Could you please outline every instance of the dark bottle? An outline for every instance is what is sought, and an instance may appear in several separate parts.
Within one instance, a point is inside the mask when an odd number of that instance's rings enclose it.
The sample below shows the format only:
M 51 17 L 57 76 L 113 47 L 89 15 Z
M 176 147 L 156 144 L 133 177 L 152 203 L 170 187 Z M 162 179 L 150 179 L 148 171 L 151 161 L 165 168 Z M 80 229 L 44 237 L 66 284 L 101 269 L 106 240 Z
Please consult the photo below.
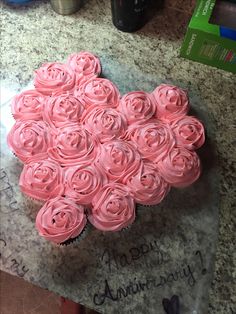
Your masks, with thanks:
M 112 16 L 113 24 L 120 30 L 126 32 L 133 32 L 141 28 L 147 21 L 147 10 L 148 2 L 151 0 L 111 0 Z

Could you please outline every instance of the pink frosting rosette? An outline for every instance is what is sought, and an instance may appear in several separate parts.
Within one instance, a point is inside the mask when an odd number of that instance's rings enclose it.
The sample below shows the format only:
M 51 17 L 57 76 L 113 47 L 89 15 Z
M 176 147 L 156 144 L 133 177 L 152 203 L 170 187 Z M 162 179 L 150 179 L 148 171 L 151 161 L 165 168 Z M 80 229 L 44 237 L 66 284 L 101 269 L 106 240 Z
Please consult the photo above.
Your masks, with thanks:
M 190 150 L 194 150 L 199 148 L 204 144 L 205 140 L 205 135 L 204 128 L 202 124 L 199 120 L 194 117 L 190 116 L 183 116 L 171 121 L 171 127 L 177 143 L 177 145 L 181 145 Z
M 183 147 L 176 147 L 169 151 L 169 152 L 157 165 L 160 172 L 164 179 L 171 185 L 175 187 L 185 187 L 191 184 L 196 181 L 199 177 L 201 172 L 200 161 L 198 155 L 194 151 L 190 151 Z
M 84 104 L 86 108 L 93 105 L 104 106 L 111 108 L 117 107 L 118 105 L 119 100 L 120 96 L 119 92 L 117 88 L 112 82 L 107 79 L 101 78 L 94 78 L 89 80 L 77 88 L 75 88 L 74 92 L 75 96 L 81 99 L 81 100 Z
M 135 149 L 132 144 L 119 140 L 115 140 L 113 141 L 107 142 L 101 145 L 101 150 L 99 155 L 97 159 L 97 165 L 101 170 L 105 172 L 107 176 L 110 181 L 118 181 L 122 182 L 128 176 L 137 171 L 141 163 L 141 158 L 139 154 Z
M 175 141 L 174 137 L 170 128 L 167 124 L 162 123 L 153 121 L 142 125 L 134 124 L 128 131 L 127 135 L 127 139 L 131 140 L 137 147 L 138 150 L 142 157 L 154 162 L 157 162 L 166 155 L 171 148 L 175 146 Z
M 141 165 L 137 173 L 128 177 L 125 183 L 129 187 L 134 198 L 136 202 L 145 205 L 155 205 L 161 202 L 170 190 L 170 186 L 162 177 L 157 169 L 154 164 L 150 162 L 144 161 Z
M 83 166 L 76 167 L 76 166 L 68 168 L 66 171 L 66 182 L 65 195 L 74 199 L 79 203 L 85 205 L 91 205 L 92 199 L 99 191 L 108 181 L 104 173 L 101 173 L 92 163 L 91 165 Z
M 118 138 L 123 135 L 126 129 L 127 125 L 126 119 L 121 113 L 114 109 L 105 107 L 92 106 L 88 109 L 86 114 L 83 120 L 85 127 L 89 132 L 97 137 L 101 143 L 103 143 L 113 139 Z
M 83 206 L 76 204 L 73 199 L 61 197 L 59 197 L 48 200 L 44 205 L 39 211 L 36 218 L 36 227 L 40 235 L 46 239 L 53 242 L 57 244 L 61 244 L 80 235 L 83 230 L 85 226 L 87 221 Z
M 76 84 L 79 85 L 89 79 L 93 77 L 97 77 L 100 75 L 101 71 L 101 65 L 98 57 L 89 52 L 83 51 L 79 52 L 81 53 L 75 53 L 70 55 L 67 61 L 67 63 L 76 73 Z
M 52 127 L 56 127 L 56 128 L 64 126 L 67 124 L 75 123 L 79 123 L 83 112 L 84 111 L 84 107 L 80 100 L 69 93 L 57 93 L 49 98 L 45 106 L 45 110 L 43 112 L 43 117 L 46 122 Z
M 43 65 L 37 70 L 35 71 L 34 84 L 36 89 L 43 94 L 47 95 L 51 95 L 57 92 L 72 90 L 75 85 L 75 74 L 73 70 L 67 65 L 62 63 L 56 62 L 48 63 Z
M 51 143 L 50 134 L 48 134 L 48 128 L 46 124 L 42 121 L 23 120 L 19 120 L 19 121 L 15 123 L 8 135 L 7 140 L 9 146 L 14 152 L 20 160 L 24 162 L 28 162 L 36 158 L 47 158 L 47 150 Z
M 133 91 L 135 92 L 130 92 L 126 94 L 121 98 L 120 103 L 118 108 L 125 116 L 129 124 L 136 122 L 140 122 L 139 121 L 143 123 L 153 117 L 154 114 L 156 109 L 155 102 L 153 101 L 153 97 L 150 97 L 149 94 L 143 91 Z
M 42 112 L 44 104 L 46 101 L 47 97 L 46 97 L 37 91 L 35 90 L 27 90 L 15 96 L 11 104 L 11 108 L 13 116 L 17 121 L 17 119 L 32 120 L 38 120 L 42 119 Z
M 56 197 L 64 192 L 63 171 L 59 164 L 53 161 L 44 159 L 46 160 L 35 161 L 25 165 L 21 174 L 19 184 L 22 192 L 34 199 L 42 200 L 46 200 L 50 198 Z
M 63 166 L 71 166 L 79 164 L 89 164 L 93 161 L 96 156 L 98 151 L 98 147 L 96 143 L 93 139 L 91 135 L 82 127 L 78 125 L 69 125 L 64 127 L 58 128 L 58 132 L 53 138 L 53 145 L 48 149 L 48 153 L 51 158 L 59 162 Z
M 189 110 L 189 102 L 187 92 L 175 86 L 166 84 L 162 84 L 156 88 L 152 93 L 156 101 L 156 116 L 158 119 L 165 120 L 169 121 L 176 117 L 180 115 L 186 114 Z
M 104 231 L 118 231 L 128 226 L 134 222 L 135 218 L 135 203 L 133 198 L 131 197 L 129 189 L 124 185 L 115 183 L 111 183 L 106 185 L 100 190 L 93 199 L 92 204 L 92 208 L 91 212 L 88 217 L 89 221 L 98 229 Z

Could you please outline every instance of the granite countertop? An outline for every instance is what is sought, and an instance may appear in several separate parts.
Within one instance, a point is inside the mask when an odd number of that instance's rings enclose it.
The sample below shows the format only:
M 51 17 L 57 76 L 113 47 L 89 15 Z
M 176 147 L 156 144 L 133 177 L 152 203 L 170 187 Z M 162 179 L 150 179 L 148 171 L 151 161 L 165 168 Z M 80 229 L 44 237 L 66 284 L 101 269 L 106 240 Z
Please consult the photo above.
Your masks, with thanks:
M 14 9 L 2 4 L 2 22 L 3 26 L 1 60 L 2 70 L 1 89 L 9 91 L 1 105 L 3 109 L 1 119 L 4 119 L 4 113 L 9 110 L 9 99 L 32 81 L 32 71 L 47 61 L 64 61 L 70 53 L 82 50 L 87 50 L 93 52 L 114 64 L 121 64 L 120 71 L 124 68 L 125 75 L 130 72 L 137 73 L 147 73 L 152 79 L 175 82 L 181 86 L 186 86 L 200 96 L 199 108 L 209 116 L 215 132 L 210 131 L 219 167 L 220 183 L 219 218 L 219 235 L 215 262 L 214 279 L 211 285 L 210 294 L 209 313 L 236 313 L 235 272 L 235 214 L 233 216 L 235 188 L 235 129 L 236 79 L 235 75 L 204 65 L 180 58 L 179 51 L 195 1 L 188 1 L 187 5 L 181 0 L 167 0 L 163 9 L 141 30 L 134 34 L 118 32 L 111 23 L 110 0 L 89 0 L 78 13 L 70 16 L 59 16 L 52 10 L 48 1 L 37 1 L 29 7 Z M 91 262 L 91 268 L 81 267 L 76 275 L 72 270 L 63 278 L 64 266 L 61 271 L 54 269 L 68 263 L 75 267 L 76 255 L 76 247 L 72 247 L 69 261 L 66 247 L 62 248 L 59 255 L 58 250 L 49 248 L 38 236 L 34 228 L 35 210 L 32 201 L 23 199 L 17 192 L 18 186 L 14 175 L 19 175 L 22 166 L 17 160 L 4 151 L 1 167 L 1 180 L 5 178 L 6 168 L 12 168 L 9 174 L 11 190 L 15 192 L 12 208 L 17 204 L 26 210 L 13 213 L 12 218 L 2 209 L 1 220 L 5 222 L 1 227 L 1 269 L 15 275 L 20 276 L 31 282 L 91 306 L 89 299 L 82 295 L 83 291 L 93 290 L 93 285 L 86 286 L 86 277 L 100 276 L 102 267 Z M 142 313 L 137 311 L 139 302 L 152 306 L 155 302 L 146 299 L 145 293 L 140 301 L 136 301 L 137 307 L 130 305 L 129 300 L 124 303 L 125 312 L 107 307 L 105 313 Z M 85 261 L 98 253 L 97 249 L 87 248 L 81 241 L 81 260 Z M 98 237 L 101 243 L 107 243 L 105 236 L 93 233 L 88 241 L 95 241 Z M 111 241 L 125 241 L 129 235 L 128 231 L 122 235 L 114 235 Z M 119 275 L 120 280 L 132 270 L 130 264 L 126 271 L 120 264 Z M 74 278 L 84 278 L 80 284 L 81 290 L 78 290 Z M 40 257 L 50 252 L 51 259 L 48 263 Z M 28 252 L 36 247 L 38 251 L 27 260 Z M 57 274 L 49 278 L 46 268 Z M 147 228 L 153 229 L 146 217 Z M 138 227 L 132 231 L 138 237 Z M 193 188 L 190 192 L 194 196 L 196 192 Z M 8 265 L 9 257 L 14 264 Z M 210 197 L 215 196 L 209 188 Z M 117 246 L 118 252 L 122 251 L 122 247 Z M 149 239 L 147 244 L 154 248 Z M 210 236 L 209 243 L 215 238 Z M 183 194 L 179 200 L 185 200 Z M 159 255 L 159 267 L 162 262 Z M 146 267 L 150 264 L 145 259 Z M 151 309 L 149 313 L 157 313 Z M 189 216 L 185 213 L 185 220 Z M 85 277 L 78 277 L 83 273 Z M 137 263 L 138 268 L 143 266 Z M 160 227 L 156 223 L 155 228 Z M 77 295 L 73 292 L 77 289 Z M 217 223 L 213 226 L 217 228 Z M 28 237 L 29 241 L 24 240 Z

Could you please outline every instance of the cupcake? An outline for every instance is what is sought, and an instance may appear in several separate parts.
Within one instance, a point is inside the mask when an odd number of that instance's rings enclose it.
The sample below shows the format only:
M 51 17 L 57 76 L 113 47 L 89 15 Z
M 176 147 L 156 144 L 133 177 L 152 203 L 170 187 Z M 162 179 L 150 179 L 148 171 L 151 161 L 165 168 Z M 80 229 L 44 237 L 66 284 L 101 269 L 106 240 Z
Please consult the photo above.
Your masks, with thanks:
M 74 71 L 67 65 L 62 63 L 56 62 L 47 63 L 42 65 L 39 69 L 35 71 L 34 80 L 34 85 L 37 91 L 45 95 L 51 96 L 55 93 L 63 91 L 64 92 L 72 90 L 74 88 L 75 84 L 76 77 Z
M 126 118 L 128 122 L 128 124 L 136 123 L 141 122 L 139 123 L 144 123 L 153 117 L 155 113 L 156 109 L 154 98 L 152 97 L 147 93 L 143 91 L 133 91 L 135 92 L 130 92 L 124 95 L 121 99 L 118 108 L 119 111 L 123 113 Z
M 102 231 L 119 231 L 129 226 L 134 222 L 135 218 L 135 201 L 131 195 L 128 187 L 122 184 L 115 183 L 111 183 L 106 185 L 97 193 L 93 199 L 92 204 L 92 208 L 88 216 L 90 223 L 96 228 Z
M 170 189 L 170 185 L 163 179 L 158 170 L 153 163 L 147 161 L 143 161 L 137 173 L 130 175 L 125 181 L 126 185 L 130 188 L 132 194 L 136 202 L 143 205 L 156 205 L 160 203 L 168 193 Z
M 57 129 L 57 133 L 53 137 L 52 141 L 52 145 L 47 151 L 50 158 L 58 162 L 61 166 L 65 167 L 72 166 L 80 164 L 90 164 L 96 158 L 99 147 L 96 142 L 90 134 L 81 125 L 75 124 L 70 124 L 63 127 Z
M 164 158 L 157 163 L 158 169 L 164 179 L 172 186 L 177 188 L 181 188 L 186 187 L 190 185 L 196 181 L 200 177 L 201 169 L 200 160 L 197 154 L 193 151 L 191 151 L 183 147 L 175 147 L 167 154 L 166 154 Z
M 48 154 L 47 150 L 51 143 L 51 139 L 49 130 L 47 124 L 42 121 L 24 120 L 18 120 L 14 125 L 9 133 L 7 137 L 8 146 L 11 148 L 14 153 L 22 162 L 26 163 L 39 158 L 47 158 Z
M 91 164 L 92 165 L 85 165 L 68 167 L 65 172 L 65 195 L 74 199 L 77 203 L 82 204 L 89 207 L 93 198 L 102 188 L 108 181 L 108 180 L 104 172 L 99 171 L 95 165 Z
M 102 78 L 92 78 L 84 83 L 80 86 L 74 89 L 74 93 L 75 97 L 79 98 L 82 103 L 84 104 L 85 108 L 87 108 L 92 105 L 103 106 L 110 108 L 114 108 L 118 106 L 120 97 L 120 94 L 118 89 L 110 80 Z
M 199 148 L 204 144 L 205 140 L 205 135 L 204 128 L 202 124 L 199 120 L 194 117 L 190 116 L 181 116 L 176 119 L 171 121 L 170 125 L 178 146 L 182 146 L 190 150 L 195 150 Z
M 133 173 L 137 172 L 140 166 L 141 162 L 141 158 L 140 154 L 136 151 L 134 146 L 130 143 L 123 141 L 119 140 L 110 141 L 105 143 L 101 146 L 101 150 L 99 155 L 97 158 L 96 163 L 97 167 L 102 171 L 100 172 L 105 172 L 107 176 L 110 181 L 123 182 L 124 178 L 128 176 Z
M 147 159 L 152 162 L 155 163 L 168 153 L 169 150 L 174 147 L 175 143 L 175 139 L 171 130 L 168 124 L 161 122 L 156 120 L 154 121 L 148 122 L 142 125 L 135 124 L 130 128 L 126 134 L 126 138 L 130 141 L 136 146 L 138 151 L 143 159 Z
M 94 77 L 98 77 L 101 73 L 101 65 L 98 57 L 89 52 L 83 51 L 82 51 L 78 53 L 74 53 L 70 55 L 67 61 L 67 63 L 71 69 L 75 71 L 76 77 L 76 85 L 78 86 L 85 82 L 86 81 Z
M 81 236 L 87 221 L 85 213 L 84 207 L 75 203 L 73 199 L 60 196 L 55 198 L 48 200 L 44 205 L 39 211 L 36 218 L 36 227 L 40 235 L 46 239 L 54 243 L 59 244 L 68 244 L 77 239 Z
M 48 98 L 44 95 L 43 95 L 35 90 L 27 90 L 15 96 L 12 101 L 11 105 L 11 109 L 13 116 L 15 120 L 21 119 L 28 120 L 40 120 L 42 119 L 42 115 L 43 107 L 47 99 Z
M 52 129 L 56 129 L 70 124 L 78 124 L 84 111 L 84 107 L 79 100 L 75 97 L 69 92 L 61 92 L 55 94 L 49 98 L 45 104 L 44 109 L 42 113 L 44 119 Z
M 102 143 L 115 139 L 120 138 L 124 134 L 127 127 L 127 123 L 126 119 L 124 115 L 113 108 L 102 107 L 98 106 L 91 106 L 83 117 L 82 119 L 86 130 L 95 137 Z
M 156 88 L 151 94 L 154 98 L 156 102 L 156 117 L 161 120 L 166 121 L 171 121 L 172 119 L 177 117 L 181 115 L 185 115 L 188 113 L 189 109 L 189 101 L 188 97 L 187 92 L 180 88 L 176 86 L 166 84 L 162 84 Z
M 46 160 L 42 159 L 44 160 L 35 161 L 28 163 L 30 164 L 25 164 L 22 172 L 20 178 L 19 185 L 22 192 L 31 198 L 36 200 L 45 201 L 60 195 L 64 192 L 64 172 L 61 166 L 57 162 L 50 160 Z

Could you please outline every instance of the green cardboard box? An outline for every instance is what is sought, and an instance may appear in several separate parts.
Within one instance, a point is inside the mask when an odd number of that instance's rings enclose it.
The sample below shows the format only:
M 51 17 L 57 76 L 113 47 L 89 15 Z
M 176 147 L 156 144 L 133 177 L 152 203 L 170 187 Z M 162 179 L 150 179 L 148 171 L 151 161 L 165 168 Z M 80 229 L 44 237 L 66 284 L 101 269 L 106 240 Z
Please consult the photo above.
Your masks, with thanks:
M 207 0 L 198 0 L 183 43 L 180 54 L 182 57 L 220 68 L 224 70 L 236 73 L 236 5 L 233 0 L 229 1 Z

